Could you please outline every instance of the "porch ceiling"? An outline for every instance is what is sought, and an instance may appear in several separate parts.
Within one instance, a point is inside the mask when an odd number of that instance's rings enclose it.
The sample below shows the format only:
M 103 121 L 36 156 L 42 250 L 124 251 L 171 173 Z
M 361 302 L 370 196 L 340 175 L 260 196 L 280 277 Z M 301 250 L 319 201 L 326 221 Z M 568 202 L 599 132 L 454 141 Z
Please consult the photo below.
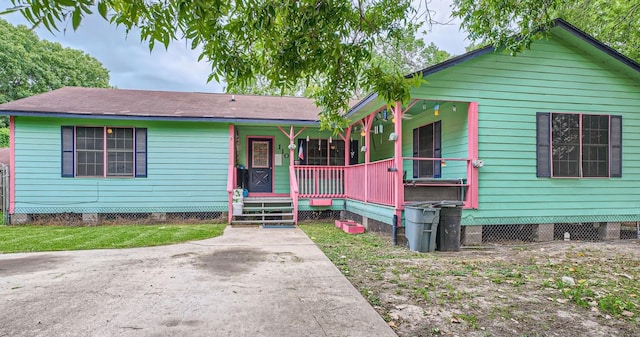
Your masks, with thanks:
M 458 108 L 463 105 L 466 107 L 467 102 L 443 101 L 415 98 L 413 99 L 418 101 L 417 103 L 410 107 L 403 115 L 405 120 L 409 120 L 418 115 L 427 113 L 434 114 L 435 106 L 439 104 L 439 112 L 448 112 Z M 357 111 L 348 117 L 353 123 L 384 107 L 385 103 L 379 100 L 373 95 L 370 100 L 365 99 L 359 107 Z M 392 117 L 389 113 L 388 118 L 391 119 Z

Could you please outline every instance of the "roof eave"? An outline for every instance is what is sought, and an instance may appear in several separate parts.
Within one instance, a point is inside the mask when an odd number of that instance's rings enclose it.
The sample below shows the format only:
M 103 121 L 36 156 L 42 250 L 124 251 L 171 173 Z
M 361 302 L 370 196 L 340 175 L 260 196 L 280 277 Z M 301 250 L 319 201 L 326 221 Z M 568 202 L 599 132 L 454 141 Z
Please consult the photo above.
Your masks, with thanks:
M 159 121 L 179 121 L 200 122 L 223 123 L 275 123 L 306 125 L 313 125 L 319 122 L 315 120 L 272 119 L 248 118 L 218 117 L 175 116 L 152 116 L 103 114 L 78 114 L 55 112 L 44 112 L 22 111 L 5 110 L 0 112 L 0 115 L 37 117 L 54 118 L 64 118 L 68 119 L 73 118 L 96 119 L 128 120 Z
M 586 33 L 577 28 L 566 21 L 558 18 L 553 21 L 555 25 L 563 28 L 571 33 L 575 36 L 592 46 L 598 49 L 638 72 L 640 72 L 640 64 L 630 58 L 610 47 Z
M 493 46 L 489 45 L 484 47 L 461 55 L 432 66 L 426 68 L 410 74 L 406 75 L 405 78 L 410 78 L 422 72 L 422 76 L 427 76 L 466 61 L 485 54 L 494 50 Z M 378 98 L 377 93 L 372 93 L 352 107 L 346 117 L 348 117 L 356 113 L 366 105 Z

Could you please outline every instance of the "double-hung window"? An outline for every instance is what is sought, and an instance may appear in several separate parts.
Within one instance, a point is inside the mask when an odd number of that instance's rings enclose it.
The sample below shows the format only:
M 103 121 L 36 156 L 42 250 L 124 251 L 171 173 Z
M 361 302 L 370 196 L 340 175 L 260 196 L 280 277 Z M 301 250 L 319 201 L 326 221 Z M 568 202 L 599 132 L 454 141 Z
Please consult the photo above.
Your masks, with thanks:
M 622 177 L 622 172 L 622 120 L 621 116 L 616 116 L 570 113 L 537 113 L 537 177 Z
M 147 135 L 147 130 L 143 128 L 119 127 L 96 127 L 62 126 L 62 177 L 147 177 L 146 161 Z

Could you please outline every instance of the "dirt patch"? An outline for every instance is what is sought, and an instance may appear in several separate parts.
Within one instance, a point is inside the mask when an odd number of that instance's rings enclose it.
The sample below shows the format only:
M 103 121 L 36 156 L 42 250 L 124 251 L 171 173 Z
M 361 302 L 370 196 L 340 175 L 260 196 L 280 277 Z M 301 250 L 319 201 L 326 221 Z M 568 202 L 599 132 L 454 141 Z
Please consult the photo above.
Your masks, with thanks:
M 349 269 L 348 277 L 358 289 L 366 289 L 363 293 L 399 336 L 568 336 L 640 336 L 640 320 L 637 316 L 639 290 L 626 294 L 631 301 L 620 301 L 625 295 L 615 293 L 618 285 L 625 281 L 638 282 L 637 278 L 640 273 L 640 244 L 636 241 L 617 241 L 613 243 L 581 242 L 493 246 L 476 249 L 465 249 L 461 252 L 424 254 L 414 259 L 390 259 L 380 265 L 355 260 L 348 263 Z M 571 286 L 562 284 L 562 277 L 570 277 L 577 285 Z M 598 299 L 605 299 L 609 295 L 613 300 L 614 309 Z
M 297 263 L 305 261 L 304 260 L 293 253 L 289 252 L 280 252 L 276 253 L 270 254 L 270 260 L 273 262 L 284 263 L 293 262 Z
M 45 270 L 52 269 L 65 260 L 64 258 L 48 255 L 39 255 L 35 256 L 30 256 L 17 258 L 5 259 L 0 259 L 0 276 L 19 275 L 17 274 L 30 273 Z
M 224 276 L 231 276 L 249 272 L 258 264 L 264 262 L 267 258 L 267 254 L 260 249 L 246 248 L 234 248 L 217 251 L 211 254 L 199 256 L 194 263 L 196 266 L 206 270 L 214 274 Z
M 357 236 L 345 236 L 330 226 L 315 225 L 303 228 L 307 233 L 378 312 L 400 337 L 419 336 L 556 336 L 570 337 L 596 336 L 640 336 L 640 240 L 626 240 L 603 242 L 557 241 L 542 244 L 515 242 L 463 249 L 459 252 L 414 253 L 405 248 L 392 246 L 388 237 L 370 233 Z

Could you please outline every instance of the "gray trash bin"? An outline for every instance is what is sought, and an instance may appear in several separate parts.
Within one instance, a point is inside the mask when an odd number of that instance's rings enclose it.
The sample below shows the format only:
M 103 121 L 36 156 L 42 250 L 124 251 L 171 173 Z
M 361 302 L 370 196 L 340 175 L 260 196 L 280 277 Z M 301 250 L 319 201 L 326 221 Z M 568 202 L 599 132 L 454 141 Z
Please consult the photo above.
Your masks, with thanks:
M 405 236 L 408 242 L 410 250 L 422 252 L 432 252 L 435 250 L 436 242 L 436 233 L 440 215 L 440 208 L 433 208 L 431 204 L 423 204 L 421 205 L 415 205 L 405 206 Z
M 460 233 L 461 231 L 460 227 L 463 203 L 459 201 L 441 201 L 439 202 L 434 202 L 433 206 L 440 209 L 440 220 L 437 228 L 436 243 L 436 249 L 439 251 L 460 251 Z

